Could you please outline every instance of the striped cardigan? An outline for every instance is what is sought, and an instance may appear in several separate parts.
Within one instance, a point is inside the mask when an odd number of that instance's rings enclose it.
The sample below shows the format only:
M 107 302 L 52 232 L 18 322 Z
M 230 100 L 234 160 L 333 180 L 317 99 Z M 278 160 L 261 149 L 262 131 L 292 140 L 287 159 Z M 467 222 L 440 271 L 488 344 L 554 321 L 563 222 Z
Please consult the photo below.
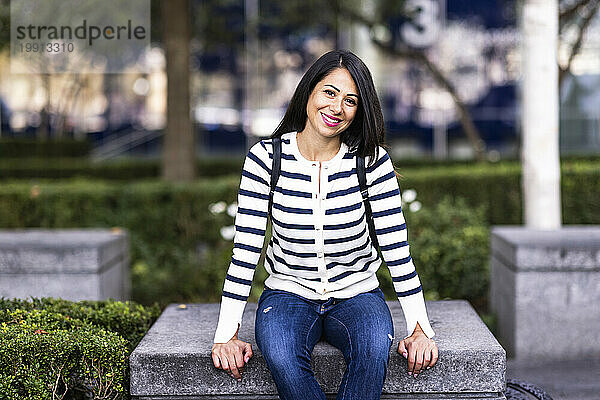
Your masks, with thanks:
M 264 284 L 270 288 L 289 291 L 309 299 L 348 298 L 377 288 L 379 284 L 375 273 L 383 262 L 371 242 L 356 171 L 355 154 L 343 142 L 336 156 L 327 161 L 310 161 L 304 158 L 298 149 L 295 132 L 282 134 L 281 174 L 274 192 L 272 210 L 272 236 L 266 251 L 265 267 L 269 275 Z M 224 285 L 218 325 L 214 337 L 214 343 L 224 343 L 233 337 L 242 321 L 242 316 L 250 290 L 255 268 L 260 258 L 267 222 L 270 176 L 272 164 L 272 140 L 266 139 L 257 143 L 249 150 L 244 163 L 238 195 L 238 207 L 235 219 L 234 249 Z M 401 207 L 401 195 L 391 160 L 385 149 L 379 147 L 378 160 L 369 167 L 369 157 L 365 159 L 368 192 L 381 253 L 391 273 L 394 287 L 406 317 L 407 331 L 410 335 L 418 322 L 428 338 L 434 335 L 428 319 L 420 282 L 410 255 L 405 221 Z

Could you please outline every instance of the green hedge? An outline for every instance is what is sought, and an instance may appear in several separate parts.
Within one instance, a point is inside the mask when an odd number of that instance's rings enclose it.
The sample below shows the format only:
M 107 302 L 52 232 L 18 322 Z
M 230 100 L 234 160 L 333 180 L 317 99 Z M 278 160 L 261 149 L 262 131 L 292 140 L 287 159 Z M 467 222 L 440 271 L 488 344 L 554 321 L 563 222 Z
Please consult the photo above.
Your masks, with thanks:
M 143 304 L 150 304 L 157 299 L 163 306 L 169 302 L 218 301 L 224 275 L 231 256 L 232 243 L 219 236 L 221 227 L 233 225 L 233 218 L 223 212 L 212 214 L 208 205 L 222 201 L 231 205 L 236 199 L 239 175 L 211 179 L 200 179 L 188 184 L 172 184 L 154 180 L 129 184 L 103 181 L 70 181 L 29 183 L 9 182 L 0 186 L 0 228 L 42 227 L 46 228 L 123 227 L 130 231 L 132 269 L 133 299 Z M 476 268 L 463 266 L 472 258 L 461 256 L 457 248 L 466 243 L 472 243 L 474 253 L 487 255 L 488 238 L 471 237 L 490 225 L 521 224 L 520 168 L 518 164 L 496 166 L 439 168 L 428 171 L 420 169 L 400 169 L 404 177 L 399 181 L 402 190 L 414 189 L 423 208 L 413 216 L 406 212 L 412 254 L 427 292 L 433 297 L 475 298 L 483 293 L 486 283 L 459 284 L 458 279 L 469 279 L 461 268 Z M 562 190 L 563 220 L 564 224 L 600 223 L 600 163 L 594 162 L 562 163 Z M 264 273 L 260 268 L 257 272 L 257 289 L 252 292 L 252 299 L 256 299 Z M 480 207 L 482 223 L 466 219 Z M 485 269 L 483 258 L 476 258 L 472 261 Z M 455 200 L 447 207 L 445 196 Z M 446 220 L 445 213 L 453 215 L 454 220 Z M 472 279 L 484 279 L 478 275 Z
M 161 169 L 160 161 L 152 159 L 124 159 L 107 162 L 93 162 L 84 158 L 24 158 L 16 159 L 0 158 L 0 179 L 4 180 L 13 179 L 34 179 L 38 178 L 45 179 L 84 178 L 94 178 L 110 180 L 125 181 L 159 177 Z M 197 160 L 197 173 L 200 177 L 204 176 L 211 177 L 240 173 L 243 162 L 243 157 L 239 158 L 206 158 Z
M 161 167 L 159 159 L 125 158 L 111 161 L 95 162 L 85 158 L 64 155 L 58 158 L 53 158 L 38 156 L 33 151 L 30 156 L 15 158 L 0 155 L 0 179 L 4 180 L 15 179 L 33 179 L 37 178 L 54 179 L 74 178 L 79 177 L 126 181 L 149 178 L 156 178 L 160 176 Z M 516 160 L 507 160 L 496 163 L 477 164 L 472 161 L 451 160 L 401 159 L 394 162 L 397 168 L 402 171 L 406 170 L 414 172 L 418 171 L 464 169 L 474 168 L 487 170 L 498 168 L 502 169 L 507 165 L 518 165 Z M 197 173 L 199 177 L 211 177 L 232 174 L 240 174 L 243 162 L 243 156 L 238 157 L 205 157 L 197 160 Z M 569 156 L 562 159 L 563 164 L 586 163 L 600 163 L 600 157 Z
M 426 169 L 438 167 L 469 166 L 479 165 L 479 163 L 472 159 L 437 159 L 425 157 L 413 158 L 399 158 L 393 157 L 395 163 L 398 167 L 407 168 L 424 168 Z M 568 155 L 561 155 L 560 158 L 561 162 L 600 162 L 600 154 L 579 155 L 575 154 Z M 484 163 L 484 165 L 496 165 L 504 163 L 519 163 L 520 159 L 509 157 L 499 161 Z
M 129 355 L 159 315 L 160 309 L 156 304 L 147 308 L 132 302 L 118 302 L 113 300 L 72 302 L 60 299 L 46 298 L 26 300 L 0 298 L 0 391 L 0 400 L 87 399 L 128 399 L 130 375 L 128 365 Z
M 84 158 L 23 158 L 21 159 L 0 159 L 0 179 L 33 179 L 37 178 L 48 179 L 58 179 L 82 177 L 115 180 L 133 180 L 141 178 L 158 176 L 160 171 L 158 162 L 151 160 L 121 161 L 109 163 L 94 163 Z
M 208 211 L 208 204 L 225 198 L 230 202 L 236 196 L 239 179 L 231 177 L 226 179 L 200 180 L 192 184 L 169 184 L 156 181 L 132 184 L 74 181 L 69 182 L 30 184 L 17 182 L 0 185 L 0 227 L 9 229 L 31 227 L 55 228 L 100 227 L 123 227 L 130 231 L 132 266 L 133 298 L 143 304 L 149 304 L 159 298 L 163 305 L 170 301 L 184 302 L 191 298 L 199 300 L 208 299 L 215 290 L 197 259 L 195 250 L 199 243 L 214 251 L 226 244 L 221 243 L 218 223 Z
M 516 224 L 523 224 L 521 166 L 517 163 L 503 163 L 495 166 L 481 165 L 423 169 L 400 169 L 399 172 L 404 176 L 398 180 L 402 190 L 415 189 L 424 204 L 434 204 L 445 195 L 464 197 L 470 207 L 483 205 L 487 208 L 486 219 L 489 225 Z M 600 162 L 562 162 L 561 167 L 561 197 L 563 224 L 600 224 Z
M 446 196 L 433 207 L 424 207 L 417 212 L 405 211 L 409 233 L 409 242 L 413 250 L 411 254 L 417 267 L 424 291 L 430 299 L 451 298 L 459 298 L 478 301 L 487 295 L 489 276 L 489 228 L 485 222 L 485 205 L 476 208 L 468 207 L 465 199 Z
M 86 140 L 60 139 L 44 140 L 9 138 L 0 138 L 0 158 L 11 158 L 15 159 L 32 158 L 40 158 L 44 157 L 48 158 L 65 157 L 85 157 L 90 153 L 91 147 L 91 143 Z

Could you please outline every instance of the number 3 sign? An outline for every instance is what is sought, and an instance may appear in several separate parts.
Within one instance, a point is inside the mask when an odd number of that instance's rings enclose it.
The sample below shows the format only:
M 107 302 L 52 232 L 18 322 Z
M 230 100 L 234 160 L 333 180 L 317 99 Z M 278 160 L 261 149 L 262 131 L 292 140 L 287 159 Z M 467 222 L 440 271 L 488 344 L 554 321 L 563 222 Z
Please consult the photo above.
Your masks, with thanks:
M 438 38 L 443 25 L 443 20 L 445 12 L 445 0 L 407 0 L 407 9 L 417 11 L 414 18 L 411 22 L 403 24 L 401 28 L 401 34 L 403 39 L 409 46 L 422 48 L 430 46 L 435 43 Z

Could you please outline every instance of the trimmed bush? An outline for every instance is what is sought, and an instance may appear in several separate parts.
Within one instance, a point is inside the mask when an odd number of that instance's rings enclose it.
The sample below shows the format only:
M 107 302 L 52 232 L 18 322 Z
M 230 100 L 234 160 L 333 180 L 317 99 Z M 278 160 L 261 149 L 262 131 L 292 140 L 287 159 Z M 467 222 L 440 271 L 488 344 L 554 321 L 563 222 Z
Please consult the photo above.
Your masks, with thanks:
M 0 179 L 53 179 L 76 178 L 92 178 L 121 181 L 128 181 L 149 178 L 156 178 L 160 176 L 161 166 L 160 160 L 148 159 L 122 159 L 106 162 L 94 162 L 85 158 L 24 158 L 14 159 L 0 158 Z M 209 158 L 199 159 L 196 164 L 198 176 L 212 177 L 240 173 L 243 162 L 243 157 L 237 158 Z
M 420 279 L 426 300 L 438 300 L 444 298 L 463 298 L 479 304 L 486 295 L 489 281 L 488 271 L 489 257 L 488 241 L 489 237 L 489 229 L 485 223 L 484 208 L 470 209 L 462 198 L 455 199 L 447 196 L 434 206 L 421 208 L 418 212 L 411 212 L 409 207 L 403 207 L 407 225 L 410 254 Z M 383 267 L 378 270 L 380 285 L 388 300 L 397 299 L 388 269 Z
M 4 180 L 15 179 L 59 179 L 80 177 L 122 181 L 127 181 L 160 177 L 161 163 L 159 159 L 130 158 L 121 158 L 114 160 L 99 162 L 95 162 L 87 158 L 71 156 L 67 154 L 54 157 L 42 157 L 33 152 L 29 155 L 16 158 L 0 155 L 0 179 Z M 400 171 L 410 172 L 436 170 L 445 171 L 472 169 L 493 170 L 508 165 L 516 166 L 520 163 L 515 160 L 506 160 L 496 163 L 476 163 L 472 161 L 453 160 L 399 159 L 394 163 Z M 197 177 L 213 177 L 241 173 L 244 156 L 234 157 L 204 157 L 197 160 Z M 561 158 L 563 164 L 600 164 L 600 156 L 578 157 L 570 156 Z
M 93 163 L 87 159 L 81 158 L 22 158 L 20 159 L 0 159 L 0 179 L 58 179 L 82 177 L 115 180 L 132 180 L 149 177 L 158 177 L 160 170 L 158 162 L 151 160 L 121 161 L 106 163 Z
M 134 302 L 124 302 L 111 300 L 85 301 L 74 302 L 57 298 L 31 298 L 31 300 L 0 298 L 0 310 L 23 310 L 27 311 L 36 310 L 43 310 L 67 316 L 75 320 L 82 321 L 118 334 L 126 340 L 132 351 L 158 316 L 161 310 L 157 303 L 146 307 Z
M 399 184 L 402 191 L 406 189 L 415 189 L 418 193 L 422 203 L 430 205 L 438 203 L 443 196 L 463 197 L 469 207 L 477 207 L 481 205 L 486 208 L 486 220 L 489 225 L 510 224 L 521 224 L 522 216 L 521 173 L 520 165 L 516 163 L 504 163 L 491 168 L 485 165 L 473 166 L 459 166 L 451 168 L 437 168 L 414 170 L 399 170 L 403 177 L 399 179 Z
M 85 157 L 90 153 L 91 147 L 91 143 L 86 140 L 60 139 L 44 140 L 9 138 L 0 138 L 0 158 L 14 158 L 16 159 L 42 157 L 52 158 L 61 157 Z
M 0 399 L 14 400 L 79 399 L 87 398 L 100 399 L 129 399 L 129 383 L 128 356 L 161 312 L 157 305 L 147 308 L 131 302 L 122 303 L 111 300 L 96 302 L 71 302 L 59 299 L 45 298 L 30 301 L 16 299 L 10 300 L 2 298 L 0 302 L 0 387 Z
M 0 227 L 11 229 L 34 227 L 52 228 L 123 227 L 129 231 L 131 240 L 133 298 L 144 305 L 159 301 L 162 307 L 170 302 L 195 302 L 218 301 L 224 277 L 231 255 L 231 242 L 222 238 L 220 232 L 222 227 L 233 225 L 233 218 L 223 210 L 214 213 L 209 211 L 209 205 L 223 201 L 225 205 L 235 203 L 240 176 L 236 175 L 211 179 L 199 179 L 191 183 L 177 184 L 155 181 L 138 182 L 130 184 L 98 181 L 68 181 L 41 183 L 8 182 L 0 186 Z M 399 180 L 401 190 L 415 189 L 424 208 L 415 215 L 415 221 L 407 214 L 411 252 L 427 293 L 432 297 L 476 298 L 482 290 L 479 282 L 457 282 L 464 275 L 463 268 L 473 270 L 475 265 L 465 267 L 464 262 L 479 263 L 489 244 L 487 237 L 481 241 L 481 225 L 465 215 L 483 207 L 483 226 L 521 223 L 520 167 L 517 163 L 492 166 L 435 168 L 429 171 L 401 169 L 404 178 Z M 562 165 L 562 190 L 563 220 L 565 224 L 600 223 L 600 163 L 582 162 Z M 460 210 L 450 212 L 462 224 L 478 227 L 461 231 L 461 226 L 454 227 L 450 236 L 436 238 L 436 229 L 442 229 L 445 196 L 455 199 L 463 198 L 464 203 L 451 203 Z M 257 268 L 258 291 L 266 273 L 262 268 Z M 420 212 L 424 215 L 438 209 L 440 217 L 417 217 Z M 429 278 L 429 270 L 434 271 L 445 279 Z M 253 290 L 251 299 L 256 299 L 257 291 Z M 455 257 L 453 263 L 443 257 Z M 465 288 L 471 288 L 473 292 L 465 293 Z M 447 263 L 448 267 L 432 264 Z M 447 277 L 453 270 L 456 276 Z M 469 241 L 469 248 L 461 247 Z
M 483 205 L 486 209 L 486 220 L 489 225 L 523 224 L 521 166 L 516 163 L 503 163 L 495 166 L 479 165 L 464 167 L 398 170 L 404 176 L 398 180 L 402 190 L 410 188 L 417 191 L 423 204 L 436 204 L 443 196 L 463 197 L 471 208 Z M 600 224 L 600 166 L 600 162 L 585 162 L 562 162 L 561 167 L 561 194 L 562 218 L 564 224 Z
M 433 207 L 424 207 L 416 213 L 405 212 L 409 231 L 409 242 L 417 251 L 411 252 L 426 294 L 430 299 L 451 298 L 460 298 L 475 301 L 486 296 L 489 279 L 489 229 L 485 220 L 485 206 L 475 208 L 468 206 L 465 199 L 447 196 Z

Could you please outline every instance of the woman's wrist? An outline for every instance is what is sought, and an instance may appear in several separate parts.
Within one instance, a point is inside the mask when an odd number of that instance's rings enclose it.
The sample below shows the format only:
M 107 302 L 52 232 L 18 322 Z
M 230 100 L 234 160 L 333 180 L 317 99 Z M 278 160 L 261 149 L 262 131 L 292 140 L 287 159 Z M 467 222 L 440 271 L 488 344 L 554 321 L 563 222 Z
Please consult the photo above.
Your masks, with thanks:
M 422 328 L 421 327 L 418 322 L 417 322 L 415 327 L 413 331 L 413 335 L 416 334 L 424 334 L 424 332 Z

